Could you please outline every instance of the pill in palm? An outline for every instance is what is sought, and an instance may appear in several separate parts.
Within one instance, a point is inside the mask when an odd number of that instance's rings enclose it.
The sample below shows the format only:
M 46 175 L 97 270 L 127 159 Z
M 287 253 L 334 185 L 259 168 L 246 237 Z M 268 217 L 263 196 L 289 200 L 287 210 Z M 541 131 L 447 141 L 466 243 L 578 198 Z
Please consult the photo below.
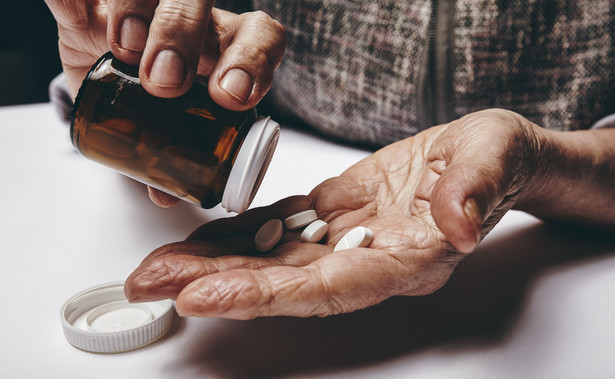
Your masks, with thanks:
M 302 232 L 300 238 L 302 242 L 311 243 L 315 243 L 321 240 L 326 234 L 328 230 L 328 224 L 321 220 L 315 220 L 306 227 Z
M 310 224 L 314 221 L 318 219 L 316 212 L 312 209 L 303 211 L 288 217 L 284 220 L 284 224 L 288 230 L 292 230 L 300 228 Z
M 256 234 L 254 239 L 255 243 L 256 250 L 259 252 L 265 252 L 271 250 L 280 240 L 282 236 L 283 232 L 283 224 L 281 220 L 277 219 L 272 219 L 263 224 Z
M 364 247 L 368 246 L 372 239 L 373 235 L 372 231 L 368 228 L 360 226 L 358 226 L 345 234 L 339 242 L 335 245 L 334 251 L 338 251 L 348 249 L 360 247 Z

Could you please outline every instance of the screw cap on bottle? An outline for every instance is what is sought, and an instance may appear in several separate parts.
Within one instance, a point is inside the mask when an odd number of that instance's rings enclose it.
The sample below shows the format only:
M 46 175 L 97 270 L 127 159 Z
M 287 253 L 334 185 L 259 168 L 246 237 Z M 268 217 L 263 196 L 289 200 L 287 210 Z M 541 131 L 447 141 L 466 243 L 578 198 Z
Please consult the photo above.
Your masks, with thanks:
M 279 139 L 280 128 L 278 124 L 269 117 L 258 119 L 251 128 L 241 146 L 231 170 L 223 194 L 221 204 L 227 211 L 241 213 L 245 211 L 251 203 L 260 185 L 272 158 Z

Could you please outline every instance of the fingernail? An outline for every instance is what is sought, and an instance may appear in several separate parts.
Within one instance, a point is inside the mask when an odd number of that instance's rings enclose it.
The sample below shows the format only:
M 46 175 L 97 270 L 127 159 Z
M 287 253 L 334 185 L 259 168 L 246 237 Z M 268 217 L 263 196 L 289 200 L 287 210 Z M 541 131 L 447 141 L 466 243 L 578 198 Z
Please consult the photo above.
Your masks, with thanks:
M 224 76 L 220 83 L 221 88 L 233 97 L 243 103 L 246 102 L 252 91 L 252 78 L 248 73 L 240 69 L 231 69 Z
M 148 194 L 153 203 L 158 206 L 164 208 L 169 208 L 173 206 L 179 202 L 179 199 L 171 195 L 159 191 L 152 188 L 148 186 Z
M 483 221 L 477 203 L 473 198 L 468 198 L 465 202 L 463 207 L 464 213 L 469 223 L 473 226 L 474 232 L 472 239 L 467 241 L 467 247 L 469 251 L 473 250 L 479 240 Z
M 155 59 L 150 72 L 150 81 L 155 85 L 161 87 L 181 87 L 185 76 L 185 68 L 184 61 L 177 52 L 170 50 L 164 50 L 159 52 Z
M 143 19 L 135 17 L 127 17 L 122 23 L 120 30 L 120 46 L 124 49 L 137 52 L 142 52 L 145 47 L 148 34 L 148 27 Z

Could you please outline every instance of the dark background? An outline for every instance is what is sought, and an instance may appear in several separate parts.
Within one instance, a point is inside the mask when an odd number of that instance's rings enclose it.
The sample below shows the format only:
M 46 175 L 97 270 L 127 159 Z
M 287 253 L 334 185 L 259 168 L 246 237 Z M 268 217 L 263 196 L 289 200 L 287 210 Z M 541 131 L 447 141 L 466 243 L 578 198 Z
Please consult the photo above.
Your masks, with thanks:
M 0 106 L 41 102 L 48 102 L 48 83 L 62 70 L 58 54 L 57 41 L 57 28 L 54 20 L 44 0 L 13 0 L 3 4 L 3 11 L 0 24 Z

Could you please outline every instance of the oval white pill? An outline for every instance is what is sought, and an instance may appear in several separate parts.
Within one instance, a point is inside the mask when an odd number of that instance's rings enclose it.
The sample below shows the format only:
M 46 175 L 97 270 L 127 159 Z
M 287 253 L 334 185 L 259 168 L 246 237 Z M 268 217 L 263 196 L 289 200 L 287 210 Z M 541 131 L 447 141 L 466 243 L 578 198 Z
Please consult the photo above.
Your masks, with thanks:
M 288 217 L 284 220 L 284 224 L 288 230 L 297 229 L 307 225 L 318 219 L 316 212 L 312 209 L 303 211 Z
M 316 243 L 320 241 L 326 234 L 328 230 L 328 224 L 321 220 L 315 220 L 306 227 L 303 231 L 300 238 L 302 242 L 311 243 Z
M 280 240 L 282 236 L 283 232 L 283 225 L 281 220 L 277 219 L 272 219 L 263 224 L 256 234 L 254 239 L 255 243 L 256 250 L 260 252 L 265 252 L 271 250 Z
M 345 234 L 342 238 L 336 245 L 333 251 L 339 251 L 341 250 L 368 246 L 372 239 L 373 235 L 372 231 L 368 228 L 360 226 L 351 230 Z

